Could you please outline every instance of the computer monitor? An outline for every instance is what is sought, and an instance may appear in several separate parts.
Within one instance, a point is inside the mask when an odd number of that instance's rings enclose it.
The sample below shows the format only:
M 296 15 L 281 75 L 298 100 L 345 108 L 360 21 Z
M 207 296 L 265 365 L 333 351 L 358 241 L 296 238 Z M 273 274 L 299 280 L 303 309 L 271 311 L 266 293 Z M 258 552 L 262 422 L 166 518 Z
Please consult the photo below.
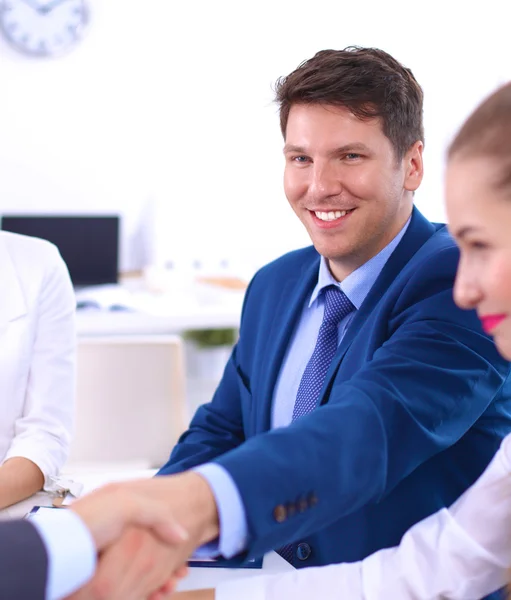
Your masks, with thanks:
M 117 283 L 118 279 L 119 231 L 119 216 L 113 215 L 102 216 L 54 215 L 3 215 L 2 220 L 2 229 L 12 232 L 46 239 L 56 245 L 68 267 L 74 286 L 82 286 Z

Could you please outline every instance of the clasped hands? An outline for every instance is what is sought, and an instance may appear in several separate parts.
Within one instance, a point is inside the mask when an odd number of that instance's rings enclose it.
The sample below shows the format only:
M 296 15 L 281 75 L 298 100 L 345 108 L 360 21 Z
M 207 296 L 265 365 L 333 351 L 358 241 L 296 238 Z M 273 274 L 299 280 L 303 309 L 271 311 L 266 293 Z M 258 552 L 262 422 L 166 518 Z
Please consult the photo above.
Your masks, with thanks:
M 66 600 L 162 600 L 169 597 L 180 579 L 186 574 L 186 563 L 188 558 L 197 547 L 216 538 L 219 532 L 218 516 L 215 499 L 206 481 L 193 471 L 181 474 L 107 485 L 72 504 L 71 509 L 79 515 L 90 530 L 98 552 L 98 563 L 96 572 L 92 580 Z

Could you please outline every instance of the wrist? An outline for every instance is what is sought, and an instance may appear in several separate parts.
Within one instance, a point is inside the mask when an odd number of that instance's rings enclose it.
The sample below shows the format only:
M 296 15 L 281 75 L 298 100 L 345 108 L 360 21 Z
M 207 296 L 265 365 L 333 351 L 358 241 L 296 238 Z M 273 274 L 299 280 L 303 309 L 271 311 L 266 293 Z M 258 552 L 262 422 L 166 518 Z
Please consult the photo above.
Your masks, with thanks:
M 35 463 L 28 459 L 23 457 L 12 457 L 5 461 L 0 467 L 0 508 L 4 508 L 31 496 L 41 489 L 44 483 L 44 477 L 40 469 Z
M 183 478 L 183 482 L 187 487 L 187 491 L 182 495 L 190 502 L 187 502 L 187 517 L 183 523 L 184 527 L 188 529 L 191 534 L 198 538 L 199 546 L 217 538 L 219 534 L 219 517 L 215 497 L 209 483 L 198 473 L 190 471 L 178 476 Z
M 200 534 L 200 545 L 205 544 L 218 537 L 220 530 L 220 523 L 216 501 L 213 491 L 204 477 L 198 473 L 190 472 L 185 475 L 190 478 L 190 486 L 192 487 L 189 498 L 193 498 L 193 510 L 191 512 Z

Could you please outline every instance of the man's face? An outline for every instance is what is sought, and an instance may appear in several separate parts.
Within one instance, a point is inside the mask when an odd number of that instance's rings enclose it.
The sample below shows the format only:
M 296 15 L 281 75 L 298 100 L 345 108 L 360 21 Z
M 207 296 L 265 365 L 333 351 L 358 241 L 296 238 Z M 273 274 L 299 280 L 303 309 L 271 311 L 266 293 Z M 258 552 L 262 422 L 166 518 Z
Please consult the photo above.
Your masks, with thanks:
M 288 119 L 284 152 L 286 159 L 284 181 L 285 193 L 293 209 L 306 228 L 317 251 L 327 258 L 333 275 L 340 281 L 378 253 L 396 236 L 410 215 L 413 201 L 411 192 L 418 188 L 422 178 L 422 142 L 416 142 L 401 161 L 397 161 L 391 142 L 383 133 L 379 118 L 361 121 L 346 108 L 319 104 L 296 104 L 291 107 Z

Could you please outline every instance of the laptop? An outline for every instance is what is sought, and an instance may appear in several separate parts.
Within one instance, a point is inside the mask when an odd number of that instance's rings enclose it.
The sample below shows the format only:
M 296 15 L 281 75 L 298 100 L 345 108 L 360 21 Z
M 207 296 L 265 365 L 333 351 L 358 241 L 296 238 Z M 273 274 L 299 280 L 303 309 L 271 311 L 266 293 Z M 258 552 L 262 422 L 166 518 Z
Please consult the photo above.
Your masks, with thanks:
M 118 284 L 119 239 L 120 219 L 118 215 L 11 215 L 3 215 L 1 226 L 3 230 L 25 235 L 46 239 L 57 246 L 68 268 L 73 285 L 77 289 L 87 286 L 110 284 Z

